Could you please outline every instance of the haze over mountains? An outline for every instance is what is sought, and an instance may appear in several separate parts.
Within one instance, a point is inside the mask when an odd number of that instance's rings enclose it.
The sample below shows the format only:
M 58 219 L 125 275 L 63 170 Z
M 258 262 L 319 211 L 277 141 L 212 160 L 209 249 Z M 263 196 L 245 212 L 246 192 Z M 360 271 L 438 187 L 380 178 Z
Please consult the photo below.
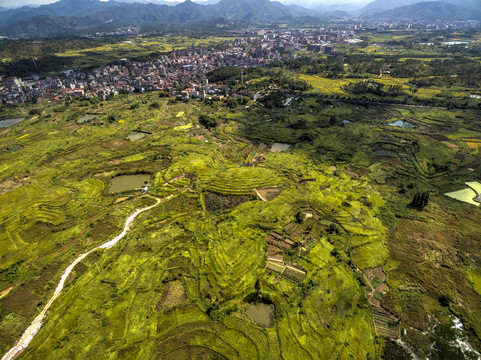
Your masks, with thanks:
M 300 2 L 300 0 L 287 0 L 284 4 L 278 1 L 260 0 L 208 0 L 201 3 L 188 0 L 181 3 L 174 3 L 161 0 L 122 0 L 110 1 L 88 0 L 61 0 L 54 3 L 33 7 L 27 6 L 14 9 L 0 9 L 0 35 L 13 36 L 53 36 L 83 33 L 129 25 L 157 27 L 163 25 L 177 26 L 184 24 L 214 21 L 234 21 L 258 24 L 292 22 L 299 23 L 303 21 L 320 22 L 338 18 L 355 17 L 370 19 L 412 19 L 433 21 L 438 20 L 468 20 L 481 18 L 481 6 L 477 0 L 464 0 L 461 7 L 458 0 L 451 0 L 423 2 L 416 0 L 376 0 L 361 8 L 361 3 L 331 4 L 320 5 L 316 2 Z M 300 4 L 310 7 L 308 9 Z
M 442 20 L 467 20 L 479 18 L 479 15 L 473 15 L 473 10 L 444 2 L 433 1 L 429 2 L 423 2 L 405 6 L 398 7 L 370 15 L 370 17 L 381 18 L 392 20 L 415 19 L 419 19 L 431 21 Z

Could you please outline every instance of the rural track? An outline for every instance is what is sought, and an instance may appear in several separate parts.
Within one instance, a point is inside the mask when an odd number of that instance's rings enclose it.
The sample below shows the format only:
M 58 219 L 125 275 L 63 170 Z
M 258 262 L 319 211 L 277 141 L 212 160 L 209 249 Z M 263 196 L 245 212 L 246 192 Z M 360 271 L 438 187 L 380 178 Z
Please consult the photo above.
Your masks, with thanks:
M 66 281 L 68 277 L 77 264 L 78 264 L 89 255 L 94 252 L 101 249 L 108 249 L 114 246 L 127 235 L 136 217 L 142 213 L 155 207 L 162 203 L 171 199 L 176 194 L 171 194 L 165 197 L 160 198 L 150 195 L 144 195 L 141 197 L 149 197 L 156 200 L 155 204 L 142 208 L 138 209 L 126 219 L 123 231 L 112 239 L 80 255 L 72 261 L 72 263 L 66 268 L 62 274 L 59 282 L 53 294 L 41 312 L 35 318 L 16 343 L 9 351 L 4 354 L 1 360 L 13 360 L 28 346 L 40 329 L 47 312 L 55 300 L 61 295 Z M 175 178 L 160 185 L 164 186 L 181 178 L 185 177 L 185 173 Z

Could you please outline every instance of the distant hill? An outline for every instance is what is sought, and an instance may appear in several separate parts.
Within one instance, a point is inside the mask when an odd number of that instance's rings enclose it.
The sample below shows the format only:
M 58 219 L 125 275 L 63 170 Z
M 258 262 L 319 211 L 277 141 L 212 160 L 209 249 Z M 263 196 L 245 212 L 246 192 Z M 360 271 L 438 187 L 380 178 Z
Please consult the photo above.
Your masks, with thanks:
M 340 19 L 343 18 L 347 18 L 351 16 L 348 12 L 340 10 L 334 10 L 332 11 L 327 11 L 323 13 L 323 17 L 324 16 L 328 18 L 336 18 Z
M 288 6 L 294 5 L 301 6 L 304 8 L 309 9 L 315 10 L 321 12 L 327 11 L 326 10 L 323 5 L 318 2 L 319 1 L 307 0 L 285 0 L 281 2 L 283 5 Z
M 116 0 L 117 2 L 126 3 L 140 3 L 145 4 L 164 5 L 173 6 L 177 5 L 182 2 L 180 1 L 172 2 L 161 0 Z
M 169 5 L 163 5 L 164 0 L 139 0 L 143 3 L 132 3 L 133 0 L 119 0 L 126 2 L 90 0 L 61 0 L 55 3 L 36 7 L 23 7 L 0 12 L 0 35 L 29 37 L 38 36 L 68 35 L 79 33 L 87 33 L 104 27 L 109 29 L 121 26 L 132 25 L 144 26 L 150 28 L 166 25 L 179 26 L 183 24 L 198 22 L 209 22 L 215 19 L 259 23 L 267 23 L 289 21 L 301 18 L 305 21 L 312 18 L 320 20 L 322 16 L 320 12 L 303 8 L 297 5 L 284 6 L 280 2 L 265 0 L 222 0 L 215 4 L 205 5 L 188 0 L 173 6 Z
M 316 16 L 320 16 L 322 12 L 318 10 L 312 9 L 308 9 L 304 7 L 297 5 L 288 5 L 290 6 L 286 6 L 293 16 L 309 16 L 313 15 Z
M 464 20 L 472 20 L 480 18 L 480 14 L 460 6 L 443 2 L 432 1 L 430 2 L 422 2 L 411 5 L 399 7 L 386 11 L 380 12 L 370 16 L 372 18 L 376 18 L 396 20 L 405 19 L 411 19 L 431 21 L 442 20 L 455 20 L 459 21 Z
M 361 14 L 365 16 L 366 15 L 371 15 L 392 9 L 399 7 L 415 4 L 420 2 L 420 0 L 376 0 L 371 2 L 361 9 Z
M 298 5 L 308 9 L 312 9 L 323 14 L 327 12 L 336 11 L 340 10 L 350 14 L 357 12 L 364 7 L 365 1 L 361 2 L 355 2 L 351 3 L 346 0 L 346 2 L 334 2 L 314 0 L 286 0 L 282 2 L 285 5 Z
M 0 13 L 0 23 L 4 26 L 20 21 L 41 16 L 61 17 L 64 16 L 83 16 L 90 15 L 119 6 L 121 4 L 112 1 L 104 2 L 96 0 L 62 0 L 51 4 L 34 7 L 27 6 L 15 9 L 11 9 Z
M 374 0 L 368 4 L 360 10 L 360 14 L 364 16 L 371 15 L 397 8 L 415 4 L 419 3 L 426 2 L 421 0 Z M 464 8 L 472 9 L 480 11 L 481 5 L 480 0 L 443 0 L 443 2 L 463 7 Z
M 445 0 L 445 2 L 451 3 L 456 5 L 456 4 L 469 9 L 473 9 L 479 12 L 481 11 L 481 2 L 478 0 L 464 0 L 460 3 L 459 1 L 453 0 Z

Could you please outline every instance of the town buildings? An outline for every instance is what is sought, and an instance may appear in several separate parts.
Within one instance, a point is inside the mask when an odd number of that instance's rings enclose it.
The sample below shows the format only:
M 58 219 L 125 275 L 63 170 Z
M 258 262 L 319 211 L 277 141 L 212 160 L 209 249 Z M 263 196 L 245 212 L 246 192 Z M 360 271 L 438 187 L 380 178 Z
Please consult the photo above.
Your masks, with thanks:
M 230 89 L 219 88 L 214 84 L 208 84 L 207 74 L 217 68 L 226 66 L 247 67 L 263 66 L 286 57 L 294 57 L 296 51 L 303 49 L 330 54 L 333 50 L 333 44 L 354 37 L 354 30 L 328 30 L 320 28 L 307 30 L 285 30 L 281 31 L 267 30 L 252 32 L 231 42 L 224 44 L 221 49 L 205 48 L 174 50 L 169 55 L 161 55 L 154 61 L 142 62 L 123 59 L 114 64 L 88 70 L 80 69 L 72 69 L 61 71 L 55 76 L 49 76 L 40 79 L 34 74 L 30 80 L 23 80 L 16 77 L 3 78 L 3 87 L 0 87 L 0 104 L 12 104 L 24 102 L 34 99 L 61 100 L 81 96 L 88 98 L 97 96 L 103 98 L 121 93 L 127 93 L 163 90 L 183 98 L 197 98 L 202 99 L 207 96 L 226 95 Z M 246 94 L 254 99 L 257 94 Z

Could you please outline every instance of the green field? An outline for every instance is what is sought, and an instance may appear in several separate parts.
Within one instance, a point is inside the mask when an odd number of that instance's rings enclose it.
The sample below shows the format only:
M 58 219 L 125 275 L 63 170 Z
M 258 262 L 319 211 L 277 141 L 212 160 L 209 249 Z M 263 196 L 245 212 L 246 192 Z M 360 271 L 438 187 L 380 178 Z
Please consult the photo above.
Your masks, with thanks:
M 118 60 L 122 58 L 127 58 L 129 59 L 148 56 L 154 54 L 171 52 L 174 49 L 182 49 L 194 47 L 200 47 L 213 46 L 233 40 L 235 38 L 210 36 L 201 38 L 182 36 L 153 37 L 137 37 L 127 38 L 122 42 L 83 49 L 67 50 L 55 53 L 56 57 L 73 59 L 72 66 L 76 67 L 89 66 L 107 63 Z

